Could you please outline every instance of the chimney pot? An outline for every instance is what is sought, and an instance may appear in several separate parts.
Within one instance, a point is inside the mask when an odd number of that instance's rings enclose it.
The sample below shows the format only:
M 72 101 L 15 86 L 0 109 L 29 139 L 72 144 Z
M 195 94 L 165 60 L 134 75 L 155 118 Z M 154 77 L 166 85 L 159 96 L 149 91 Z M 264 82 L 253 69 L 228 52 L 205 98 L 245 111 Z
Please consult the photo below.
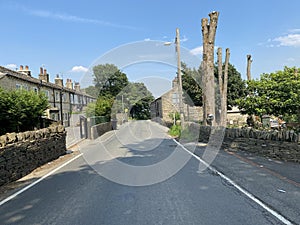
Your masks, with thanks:
M 24 69 L 22 64 L 21 66 L 20 64 L 20 71 L 22 71 Z
M 27 64 L 25 67 L 26 72 L 27 71 L 29 70 L 29 66 Z

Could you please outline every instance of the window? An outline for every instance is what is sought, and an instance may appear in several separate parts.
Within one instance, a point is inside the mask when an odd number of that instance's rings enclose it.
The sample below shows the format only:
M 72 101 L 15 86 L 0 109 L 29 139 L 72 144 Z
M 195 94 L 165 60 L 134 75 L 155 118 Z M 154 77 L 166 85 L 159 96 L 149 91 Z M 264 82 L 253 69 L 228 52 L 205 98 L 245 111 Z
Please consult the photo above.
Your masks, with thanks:
M 55 99 L 58 103 L 60 101 L 59 94 L 59 92 L 55 92 Z
M 16 89 L 21 89 L 22 86 L 20 84 L 16 84 Z
M 35 93 L 38 93 L 38 88 L 36 87 L 34 87 L 33 90 Z
M 179 102 L 179 98 L 178 93 L 173 93 L 172 96 L 172 103 L 174 104 L 178 104 Z

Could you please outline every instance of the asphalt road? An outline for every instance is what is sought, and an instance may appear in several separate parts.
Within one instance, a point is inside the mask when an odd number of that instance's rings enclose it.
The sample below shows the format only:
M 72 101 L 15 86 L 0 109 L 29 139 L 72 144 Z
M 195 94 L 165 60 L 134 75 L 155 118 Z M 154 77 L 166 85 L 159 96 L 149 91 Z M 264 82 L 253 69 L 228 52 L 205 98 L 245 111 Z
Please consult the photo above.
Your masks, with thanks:
M 284 224 L 277 218 L 238 190 L 215 173 L 207 169 L 199 172 L 199 161 L 166 135 L 166 129 L 150 121 L 127 123 L 118 130 L 110 132 L 93 141 L 81 145 L 83 156 L 76 159 L 44 180 L 11 200 L 0 206 L 0 224 L 38 224 L 87 225 L 92 224 L 109 225 L 178 224 L 186 225 L 190 224 L 203 225 L 217 224 L 244 225 Z

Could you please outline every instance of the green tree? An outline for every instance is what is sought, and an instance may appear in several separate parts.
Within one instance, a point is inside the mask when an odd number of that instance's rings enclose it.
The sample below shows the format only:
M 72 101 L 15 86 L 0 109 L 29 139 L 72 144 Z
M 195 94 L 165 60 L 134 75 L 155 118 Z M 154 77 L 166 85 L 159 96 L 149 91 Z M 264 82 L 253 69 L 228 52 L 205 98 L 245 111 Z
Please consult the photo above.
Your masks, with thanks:
M 187 67 L 186 64 L 182 63 L 182 83 L 184 92 L 184 99 L 185 103 L 190 105 L 201 106 L 203 105 L 202 101 L 201 74 L 201 69 L 196 70 L 195 68 L 192 69 Z M 227 101 L 227 107 L 229 110 L 233 108 L 232 107 L 237 105 L 236 99 L 245 97 L 247 94 L 246 88 L 246 84 L 241 77 L 241 75 L 232 64 L 229 63 L 228 68 L 228 78 Z M 218 75 L 217 64 L 215 67 L 215 79 L 217 80 Z M 219 97 L 217 92 L 216 97 L 216 101 L 218 101 Z
M 30 130 L 33 130 L 34 128 L 39 126 L 40 120 L 48 106 L 48 101 L 46 96 L 42 93 L 37 94 L 32 91 L 21 90 L 11 91 L 7 91 L 0 89 L 0 125 L 1 123 L 0 132 L 2 134 L 8 132 L 18 132 Z
M 247 93 L 246 86 L 246 82 L 242 79 L 241 75 L 232 64 L 229 63 L 228 66 L 228 79 L 227 102 L 227 106 L 228 110 L 231 110 L 233 106 L 237 106 L 237 99 L 246 97 Z
M 113 104 L 113 100 L 112 98 L 104 97 L 99 97 L 96 102 L 92 102 L 87 105 L 86 114 L 87 117 L 96 117 L 96 123 L 105 122 L 110 120 L 112 111 L 111 110 Z
M 134 83 L 129 83 L 119 94 L 116 98 L 114 104 L 113 111 L 117 113 L 122 111 L 126 109 L 128 110 L 132 118 L 139 119 L 149 119 L 150 117 L 150 104 L 154 99 L 153 95 L 152 94 L 143 83 L 136 83 L 132 82 Z
M 201 76 L 200 69 L 200 67 L 197 71 L 194 67 L 193 69 L 187 67 L 186 63 L 182 63 L 182 83 L 184 102 L 187 104 L 191 106 L 201 106 L 203 105 L 202 100 Z
M 285 67 L 283 71 L 279 71 L 272 73 L 268 74 L 266 73 L 261 75 L 260 79 L 256 80 L 252 80 L 247 82 L 249 95 L 245 98 L 241 98 L 238 100 L 238 104 L 245 114 L 253 114 L 259 116 L 266 114 L 277 116 L 281 115 L 285 115 L 289 117 L 293 115 L 298 118 L 298 121 L 300 121 L 300 75 L 298 74 L 300 70 L 294 67 L 292 68 Z
M 129 84 L 128 79 L 125 73 L 121 72 L 115 65 L 111 64 L 106 64 L 102 65 L 103 64 L 93 67 L 93 71 L 95 87 L 99 90 L 99 95 L 102 96 L 114 97 L 118 95 L 121 90 Z
M 86 93 L 87 94 L 92 96 L 96 98 L 99 96 L 99 92 L 101 92 L 94 86 L 90 86 L 84 89 L 84 90 Z

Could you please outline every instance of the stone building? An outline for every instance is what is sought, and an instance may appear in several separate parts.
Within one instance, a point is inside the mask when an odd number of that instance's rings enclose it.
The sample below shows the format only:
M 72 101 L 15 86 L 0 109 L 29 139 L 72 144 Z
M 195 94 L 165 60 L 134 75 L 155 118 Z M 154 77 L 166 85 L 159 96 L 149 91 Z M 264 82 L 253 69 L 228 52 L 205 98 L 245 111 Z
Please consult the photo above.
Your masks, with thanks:
M 155 118 L 161 120 L 165 123 L 170 124 L 170 123 L 174 123 L 174 116 L 176 112 L 179 112 L 179 105 L 178 84 L 178 80 L 176 77 L 172 82 L 172 89 L 161 96 L 151 103 L 151 118 L 153 119 Z M 201 121 L 203 116 L 202 107 L 194 106 L 190 106 L 184 103 L 183 106 L 185 121 L 197 122 Z
M 72 111 L 82 111 L 83 107 L 87 105 L 90 102 L 95 101 L 95 98 L 84 93 L 80 88 L 80 84 L 75 82 L 74 86 L 71 79 L 67 79 L 66 85 L 63 84 L 63 79 L 58 76 L 55 79 L 55 83 L 51 83 L 49 80 L 49 75 L 46 69 L 40 68 L 40 72 L 37 78 L 32 77 L 31 71 L 30 71 L 28 66 L 25 66 L 25 68 L 21 65 L 18 71 L 11 70 L 4 67 L 0 66 L 0 87 L 7 90 L 13 90 L 20 89 L 31 90 L 37 93 L 42 91 L 48 97 L 49 107 L 45 113 L 46 117 L 53 120 L 62 122 L 66 126 L 70 126 L 70 119 Z

